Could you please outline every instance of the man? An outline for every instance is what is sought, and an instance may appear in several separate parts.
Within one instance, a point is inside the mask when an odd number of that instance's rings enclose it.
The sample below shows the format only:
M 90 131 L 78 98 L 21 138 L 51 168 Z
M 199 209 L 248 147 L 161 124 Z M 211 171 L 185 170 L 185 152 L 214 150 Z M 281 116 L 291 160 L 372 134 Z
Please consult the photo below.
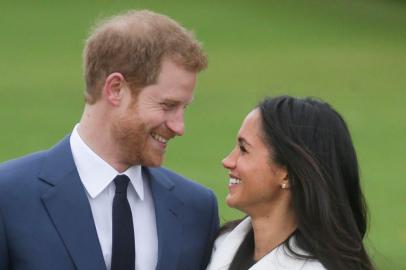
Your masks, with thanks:
M 168 170 L 160 168 L 169 140 L 184 133 L 184 112 L 187 105 L 192 101 L 197 73 L 206 67 L 207 60 L 198 41 L 191 34 L 170 18 L 148 11 L 132 11 L 112 18 L 96 27 L 86 43 L 84 51 L 84 63 L 86 86 L 85 98 L 86 102 L 82 118 L 71 134 L 51 149 L 4 163 L 0 167 L 0 269 L 50 269 L 54 270 L 77 269 L 82 270 L 119 269 L 160 270 L 181 269 L 204 269 L 210 257 L 211 246 L 218 227 L 217 203 L 211 191 Z

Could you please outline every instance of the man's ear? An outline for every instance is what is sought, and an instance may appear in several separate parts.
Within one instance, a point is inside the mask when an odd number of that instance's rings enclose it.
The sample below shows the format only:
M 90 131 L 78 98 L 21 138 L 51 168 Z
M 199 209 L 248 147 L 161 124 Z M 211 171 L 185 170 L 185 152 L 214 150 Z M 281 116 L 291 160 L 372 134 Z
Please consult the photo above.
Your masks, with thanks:
M 102 93 L 103 97 L 105 98 L 107 102 L 114 106 L 118 106 L 120 103 L 122 99 L 124 94 L 124 90 L 127 88 L 127 84 L 125 79 L 123 75 L 121 73 L 115 72 L 107 76 L 104 83 Z

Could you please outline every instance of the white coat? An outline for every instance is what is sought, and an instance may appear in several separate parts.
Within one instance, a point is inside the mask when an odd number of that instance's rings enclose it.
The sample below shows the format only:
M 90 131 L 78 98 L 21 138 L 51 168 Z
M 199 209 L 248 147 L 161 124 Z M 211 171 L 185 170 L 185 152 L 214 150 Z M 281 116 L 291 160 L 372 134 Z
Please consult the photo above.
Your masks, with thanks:
M 239 225 L 230 232 L 222 235 L 215 242 L 212 255 L 211 260 L 206 270 L 228 270 L 237 251 L 244 239 L 246 235 L 252 227 L 250 218 L 248 217 L 242 221 Z M 309 260 L 296 258 L 281 244 L 274 249 L 249 268 L 249 270 L 326 270 L 321 263 L 315 260 Z M 307 254 L 294 245 L 294 239 L 291 239 L 292 249 L 301 254 Z

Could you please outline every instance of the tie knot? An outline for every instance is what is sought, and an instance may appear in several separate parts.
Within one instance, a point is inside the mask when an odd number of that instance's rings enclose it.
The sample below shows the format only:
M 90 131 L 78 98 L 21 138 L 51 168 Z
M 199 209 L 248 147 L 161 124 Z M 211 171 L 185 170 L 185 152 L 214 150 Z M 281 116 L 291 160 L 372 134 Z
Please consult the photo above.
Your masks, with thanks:
M 127 175 L 117 175 L 114 179 L 116 189 L 115 191 L 116 195 L 118 193 L 126 193 L 127 191 L 127 187 L 130 180 Z

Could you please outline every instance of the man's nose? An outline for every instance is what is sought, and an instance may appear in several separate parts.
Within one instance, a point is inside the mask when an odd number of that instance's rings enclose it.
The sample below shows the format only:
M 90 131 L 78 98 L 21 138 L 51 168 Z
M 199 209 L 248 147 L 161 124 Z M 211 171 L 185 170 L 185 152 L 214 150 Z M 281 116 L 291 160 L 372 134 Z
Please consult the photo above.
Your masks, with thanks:
M 182 136 L 183 135 L 185 131 L 184 116 L 184 112 L 182 111 L 180 112 L 178 112 L 175 114 L 173 116 L 167 123 L 168 128 L 178 136 Z

